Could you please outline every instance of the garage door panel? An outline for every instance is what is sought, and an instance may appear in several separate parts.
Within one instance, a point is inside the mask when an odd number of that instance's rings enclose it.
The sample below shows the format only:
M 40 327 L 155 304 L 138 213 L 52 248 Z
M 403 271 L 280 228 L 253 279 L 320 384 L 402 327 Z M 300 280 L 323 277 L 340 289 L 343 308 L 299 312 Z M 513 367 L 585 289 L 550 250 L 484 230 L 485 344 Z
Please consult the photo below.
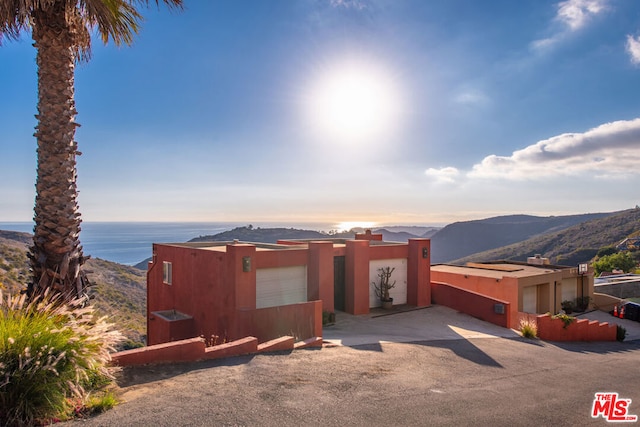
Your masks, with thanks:
M 537 313 L 537 286 L 530 286 L 523 288 L 523 307 L 522 311 L 528 313 Z
M 573 281 L 563 281 L 561 285 L 561 302 L 568 301 L 573 301 L 577 298 L 576 287 L 576 283 Z
M 306 266 L 296 266 L 292 267 L 275 268 L 259 269 L 256 270 L 256 308 L 262 308 L 293 304 L 307 301 L 307 273 Z

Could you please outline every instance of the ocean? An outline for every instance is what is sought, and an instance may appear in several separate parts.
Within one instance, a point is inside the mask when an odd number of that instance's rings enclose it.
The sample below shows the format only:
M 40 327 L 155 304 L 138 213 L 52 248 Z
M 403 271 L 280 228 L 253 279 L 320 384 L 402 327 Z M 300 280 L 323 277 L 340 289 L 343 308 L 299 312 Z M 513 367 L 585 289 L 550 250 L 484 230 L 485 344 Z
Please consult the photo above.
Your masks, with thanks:
M 80 238 L 85 255 L 90 255 L 94 258 L 99 258 L 127 265 L 135 265 L 152 256 L 152 243 L 185 242 L 199 236 L 212 235 L 238 227 L 249 225 L 248 223 L 196 222 L 83 222 Z M 308 229 L 322 231 L 328 231 L 332 228 L 331 224 L 312 223 L 302 224 L 289 224 L 259 223 L 255 222 L 254 227 L 280 227 Z M 33 222 L 0 222 L 0 229 L 33 233 Z

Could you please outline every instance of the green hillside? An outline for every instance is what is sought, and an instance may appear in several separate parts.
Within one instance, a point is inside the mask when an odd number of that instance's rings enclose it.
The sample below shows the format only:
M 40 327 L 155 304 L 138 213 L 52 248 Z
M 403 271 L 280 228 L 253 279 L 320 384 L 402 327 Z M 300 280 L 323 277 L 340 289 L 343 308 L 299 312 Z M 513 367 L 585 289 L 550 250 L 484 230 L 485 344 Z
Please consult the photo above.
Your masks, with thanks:
M 503 260 L 526 261 L 527 257 L 539 254 L 550 259 L 550 263 L 564 265 L 577 265 L 584 262 L 589 262 L 596 254 L 601 247 L 614 246 L 625 238 L 640 232 L 640 209 L 636 208 L 617 213 L 607 217 L 590 220 L 554 233 L 545 234 L 503 247 L 477 253 L 454 260 L 453 264 L 463 264 L 467 262 L 479 262 L 495 260 Z
M 517 215 L 501 216 L 471 221 L 457 222 L 446 226 L 431 237 L 432 263 L 445 263 L 485 251 L 489 251 L 539 236 L 560 231 L 590 220 L 603 218 L 617 213 L 597 213 L 589 214 L 542 217 L 527 215 Z
M 146 272 L 139 269 L 99 259 L 91 259 L 84 265 L 90 280 L 94 285 L 91 289 L 92 304 L 100 314 L 108 316 L 108 322 L 115 323 L 117 327 L 128 339 L 123 348 L 139 345 L 144 343 L 146 331 Z M 16 294 L 22 290 L 29 277 L 29 267 L 27 255 L 28 247 L 31 241 L 31 234 L 6 231 L 0 231 L 0 289 L 4 293 Z

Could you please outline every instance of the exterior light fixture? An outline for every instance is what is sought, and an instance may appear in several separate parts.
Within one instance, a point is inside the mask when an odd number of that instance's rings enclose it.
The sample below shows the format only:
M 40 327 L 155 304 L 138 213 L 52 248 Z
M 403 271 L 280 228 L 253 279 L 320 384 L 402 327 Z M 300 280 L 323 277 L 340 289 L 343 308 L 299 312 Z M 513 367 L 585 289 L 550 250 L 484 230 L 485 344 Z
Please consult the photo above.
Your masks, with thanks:
M 251 272 L 251 257 L 247 256 L 246 256 L 242 258 L 242 268 L 243 272 Z

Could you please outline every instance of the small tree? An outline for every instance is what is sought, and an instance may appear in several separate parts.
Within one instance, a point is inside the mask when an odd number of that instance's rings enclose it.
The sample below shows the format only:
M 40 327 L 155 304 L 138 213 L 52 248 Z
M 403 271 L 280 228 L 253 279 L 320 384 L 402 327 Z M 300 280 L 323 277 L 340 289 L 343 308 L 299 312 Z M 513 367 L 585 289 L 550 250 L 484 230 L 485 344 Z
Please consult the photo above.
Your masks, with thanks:
M 378 273 L 379 283 L 373 282 L 372 283 L 374 286 L 376 294 L 382 302 L 390 301 L 391 299 L 389 294 L 389 290 L 395 287 L 396 282 L 394 279 L 393 283 L 390 283 L 390 279 L 393 272 L 395 268 L 388 267 L 378 268 Z
M 619 269 L 625 272 L 631 271 L 636 265 L 635 261 L 628 252 L 621 252 L 610 255 L 603 256 L 593 263 L 593 265 L 596 275 L 606 271 L 612 271 L 615 269 Z

